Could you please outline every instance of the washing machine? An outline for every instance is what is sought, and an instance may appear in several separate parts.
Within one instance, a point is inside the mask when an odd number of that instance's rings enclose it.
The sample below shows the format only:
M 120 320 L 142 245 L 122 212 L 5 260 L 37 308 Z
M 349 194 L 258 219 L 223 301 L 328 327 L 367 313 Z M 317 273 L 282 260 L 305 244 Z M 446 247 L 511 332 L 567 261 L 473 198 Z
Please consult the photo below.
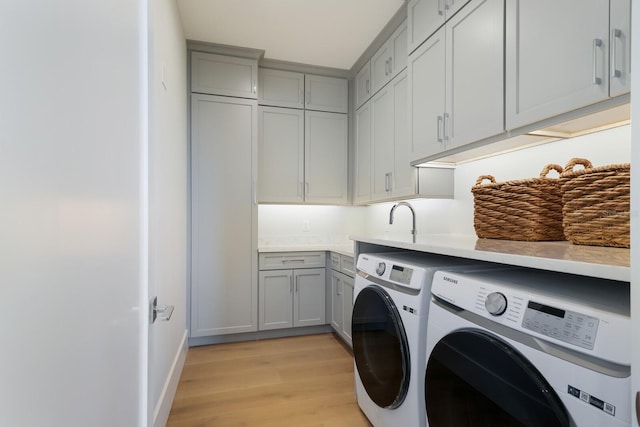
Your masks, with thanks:
M 434 275 L 427 328 L 427 362 L 424 372 L 426 419 L 430 427 L 501 426 L 569 426 L 588 427 L 629 426 L 631 422 L 630 381 L 631 337 L 629 283 L 527 269 L 486 272 L 460 272 L 440 271 Z
M 368 254 L 364 253 L 359 255 L 356 266 L 357 270 L 354 287 L 354 303 L 352 315 L 352 341 L 353 345 L 356 395 L 360 408 L 375 427 L 396 426 L 425 426 L 423 372 L 425 362 L 426 326 L 430 295 L 430 286 L 435 270 L 445 267 L 453 270 L 463 267 L 467 268 L 471 262 L 479 268 L 491 268 L 486 264 L 450 257 L 428 254 L 402 253 L 384 253 Z

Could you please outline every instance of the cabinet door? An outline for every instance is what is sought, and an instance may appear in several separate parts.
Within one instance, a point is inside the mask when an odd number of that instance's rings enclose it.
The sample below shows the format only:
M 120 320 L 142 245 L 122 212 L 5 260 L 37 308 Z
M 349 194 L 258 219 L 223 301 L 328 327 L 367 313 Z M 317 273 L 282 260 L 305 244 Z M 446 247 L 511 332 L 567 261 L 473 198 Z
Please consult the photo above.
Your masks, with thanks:
M 257 61 L 253 60 L 199 52 L 191 52 L 191 91 L 198 93 L 248 98 L 257 99 Z
M 417 190 L 417 168 L 410 166 L 411 156 L 411 151 L 409 135 L 408 102 L 408 74 L 406 69 L 395 77 L 390 84 L 393 89 L 393 125 L 393 155 L 392 194 L 394 198 L 406 197 L 415 195 Z
M 630 48 L 631 42 L 631 0 L 610 0 L 610 89 L 610 96 L 613 97 L 627 93 L 630 91 L 631 52 Z
M 316 269 L 306 269 L 294 270 L 294 298 L 293 311 L 294 315 L 293 326 L 296 327 L 304 326 L 321 325 L 325 324 L 326 306 L 325 308 L 326 284 L 326 271 L 323 267 Z
M 506 2 L 506 128 L 510 130 L 600 101 L 608 97 L 608 62 L 609 2 L 600 0 L 568 0 L 560 2 L 552 0 L 529 1 L 515 0 Z M 580 23 L 567 28 L 569 22 Z
M 446 150 L 451 148 L 496 135 L 504 131 L 504 98 L 503 94 L 504 32 L 503 28 L 504 16 L 504 0 L 474 0 L 445 24 L 446 42 L 446 78 L 445 127 Z
M 260 105 L 265 105 L 304 109 L 304 74 L 300 73 L 285 71 L 260 68 L 258 72 L 259 81 L 258 90 L 258 101 Z
M 411 160 L 419 160 L 427 156 L 438 153 L 444 149 L 443 125 L 444 119 L 443 115 L 445 102 L 445 39 L 444 28 L 442 28 L 432 36 L 409 57 L 408 73 L 409 79 L 409 122 L 411 153 Z
M 372 62 L 368 61 L 357 74 L 355 79 L 356 105 L 356 109 L 360 108 L 370 97 L 371 93 L 371 63 Z
M 348 135 L 346 114 L 305 111 L 305 201 L 312 203 L 339 204 L 346 204 L 348 200 L 347 188 L 348 184 L 348 172 L 347 141 Z
M 331 324 L 333 328 L 337 333 L 341 334 L 343 329 L 343 291 L 342 274 L 335 271 L 331 271 Z
M 408 51 L 411 53 L 416 49 L 445 22 L 445 13 L 443 0 L 410 0 L 407 7 L 408 19 Z
M 391 73 L 390 64 L 390 60 L 392 56 L 392 50 L 393 46 L 388 41 L 378 49 L 371 59 L 371 66 L 372 94 L 375 94 L 389 81 Z
M 371 201 L 371 162 L 372 158 L 371 151 L 371 102 L 368 102 L 355 112 L 355 180 L 354 203 L 366 203 Z
M 258 174 L 258 202 L 267 203 L 287 202 L 298 203 L 303 203 L 304 163 L 304 110 L 299 110 L 274 107 L 259 107 Z
M 372 200 L 382 200 L 390 197 L 392 188 L 394 153 L 394 125 L 393 121 L 394 117 L 394 102 L 393 85 L 385 85 L 378 93 L 376 93 L 371 100 L 372 116 L 372 131 L 371 135 L 372 143 Z
M 347 276 L 343 276 L 343 295 L 342 306 L 343 310 L 342 325 L 342 335 L 350 346 L 352 345 L 351 325 L 352 325 L 353 296 L 354 288 L 354 279 Z
M 305 75 L 305 108 L 311 110 L 344 113 L 348 113 L 348 83 L 347 79 L 322 76 L 310 75 Z
M 294 277 L 293 270 L 259 271 L 259 330 L 267 330 L 274 329 L 289 328 L 293 326 L 293 307 L 292 300 L 294 289 Z
M 407 67 L 408 49 L 407 45 L 408 41 L 407 30 L 407 21 L 405 20 L 394 32 L 390 38 L 389 43 L 390 43 L 392 56 L 390 63 L 391 74 L 389 79 L 392 79 Z
M 251 100 L 194 94 L 192 98 L 191 111 L 191 316 L 190 332 L 192 337 L 206 336 L 255 331 L 257 326 L 257 210 L 253 200 L 255 161 L 254 155 L 257 144 L 257 102 Z
M 407 66 L 407 23 L 404 21 L 394 32 L 385 43 L 373 56 L 371 60 L 372 88 L 372 95 L 377 92 Z

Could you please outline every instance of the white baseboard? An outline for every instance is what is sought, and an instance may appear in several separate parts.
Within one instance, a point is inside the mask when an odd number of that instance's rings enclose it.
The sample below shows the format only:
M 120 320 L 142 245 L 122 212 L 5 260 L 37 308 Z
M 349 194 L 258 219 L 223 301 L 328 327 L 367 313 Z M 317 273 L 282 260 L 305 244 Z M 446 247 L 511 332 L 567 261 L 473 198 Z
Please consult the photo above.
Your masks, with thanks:
M 186 358 L 188 347 L 188 331 L 185 330 L 180 347 L 177 352 L 171 367 L 170 375 L 168 376 L 159 399 L 154 410 L 154 418 L 153 427 L 165 427 L 168 419 L 179 381 Z

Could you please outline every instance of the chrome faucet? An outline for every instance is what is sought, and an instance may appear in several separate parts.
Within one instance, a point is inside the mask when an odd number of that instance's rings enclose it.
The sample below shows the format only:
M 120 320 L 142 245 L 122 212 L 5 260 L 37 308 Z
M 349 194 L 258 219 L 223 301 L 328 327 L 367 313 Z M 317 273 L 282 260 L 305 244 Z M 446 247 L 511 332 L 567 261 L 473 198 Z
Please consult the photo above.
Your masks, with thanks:
M 416 233 L 417 235 L 416 224 L 416 220 L 414 208 L 413 209 L 412 205 L 407 202 L 402 201 L 396 204 L 391 208 L 389 218 L 389 224 L 393 224 L 394 216 L 394 212 L 398 206 L 406 206 L 410 209 L 412 216 L 412 223 L 413 227 L 411 231 L 413 238 L 414 243 L 415 243 Z

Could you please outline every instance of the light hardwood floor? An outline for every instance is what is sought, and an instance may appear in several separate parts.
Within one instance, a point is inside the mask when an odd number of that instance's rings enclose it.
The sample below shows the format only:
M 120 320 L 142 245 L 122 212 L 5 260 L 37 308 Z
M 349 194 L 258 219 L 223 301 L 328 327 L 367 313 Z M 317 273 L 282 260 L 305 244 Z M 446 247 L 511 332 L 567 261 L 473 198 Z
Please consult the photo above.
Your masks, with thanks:
M 196 347 L 189 350 L 168 421 L 167 427 L 224 426 L 250 426 L 281 427 L 285 426 L 344 427 L 372 426 L 358 408 L 354 393 L 353 360 L 349 350 L 330 333 L 316 335 Z

